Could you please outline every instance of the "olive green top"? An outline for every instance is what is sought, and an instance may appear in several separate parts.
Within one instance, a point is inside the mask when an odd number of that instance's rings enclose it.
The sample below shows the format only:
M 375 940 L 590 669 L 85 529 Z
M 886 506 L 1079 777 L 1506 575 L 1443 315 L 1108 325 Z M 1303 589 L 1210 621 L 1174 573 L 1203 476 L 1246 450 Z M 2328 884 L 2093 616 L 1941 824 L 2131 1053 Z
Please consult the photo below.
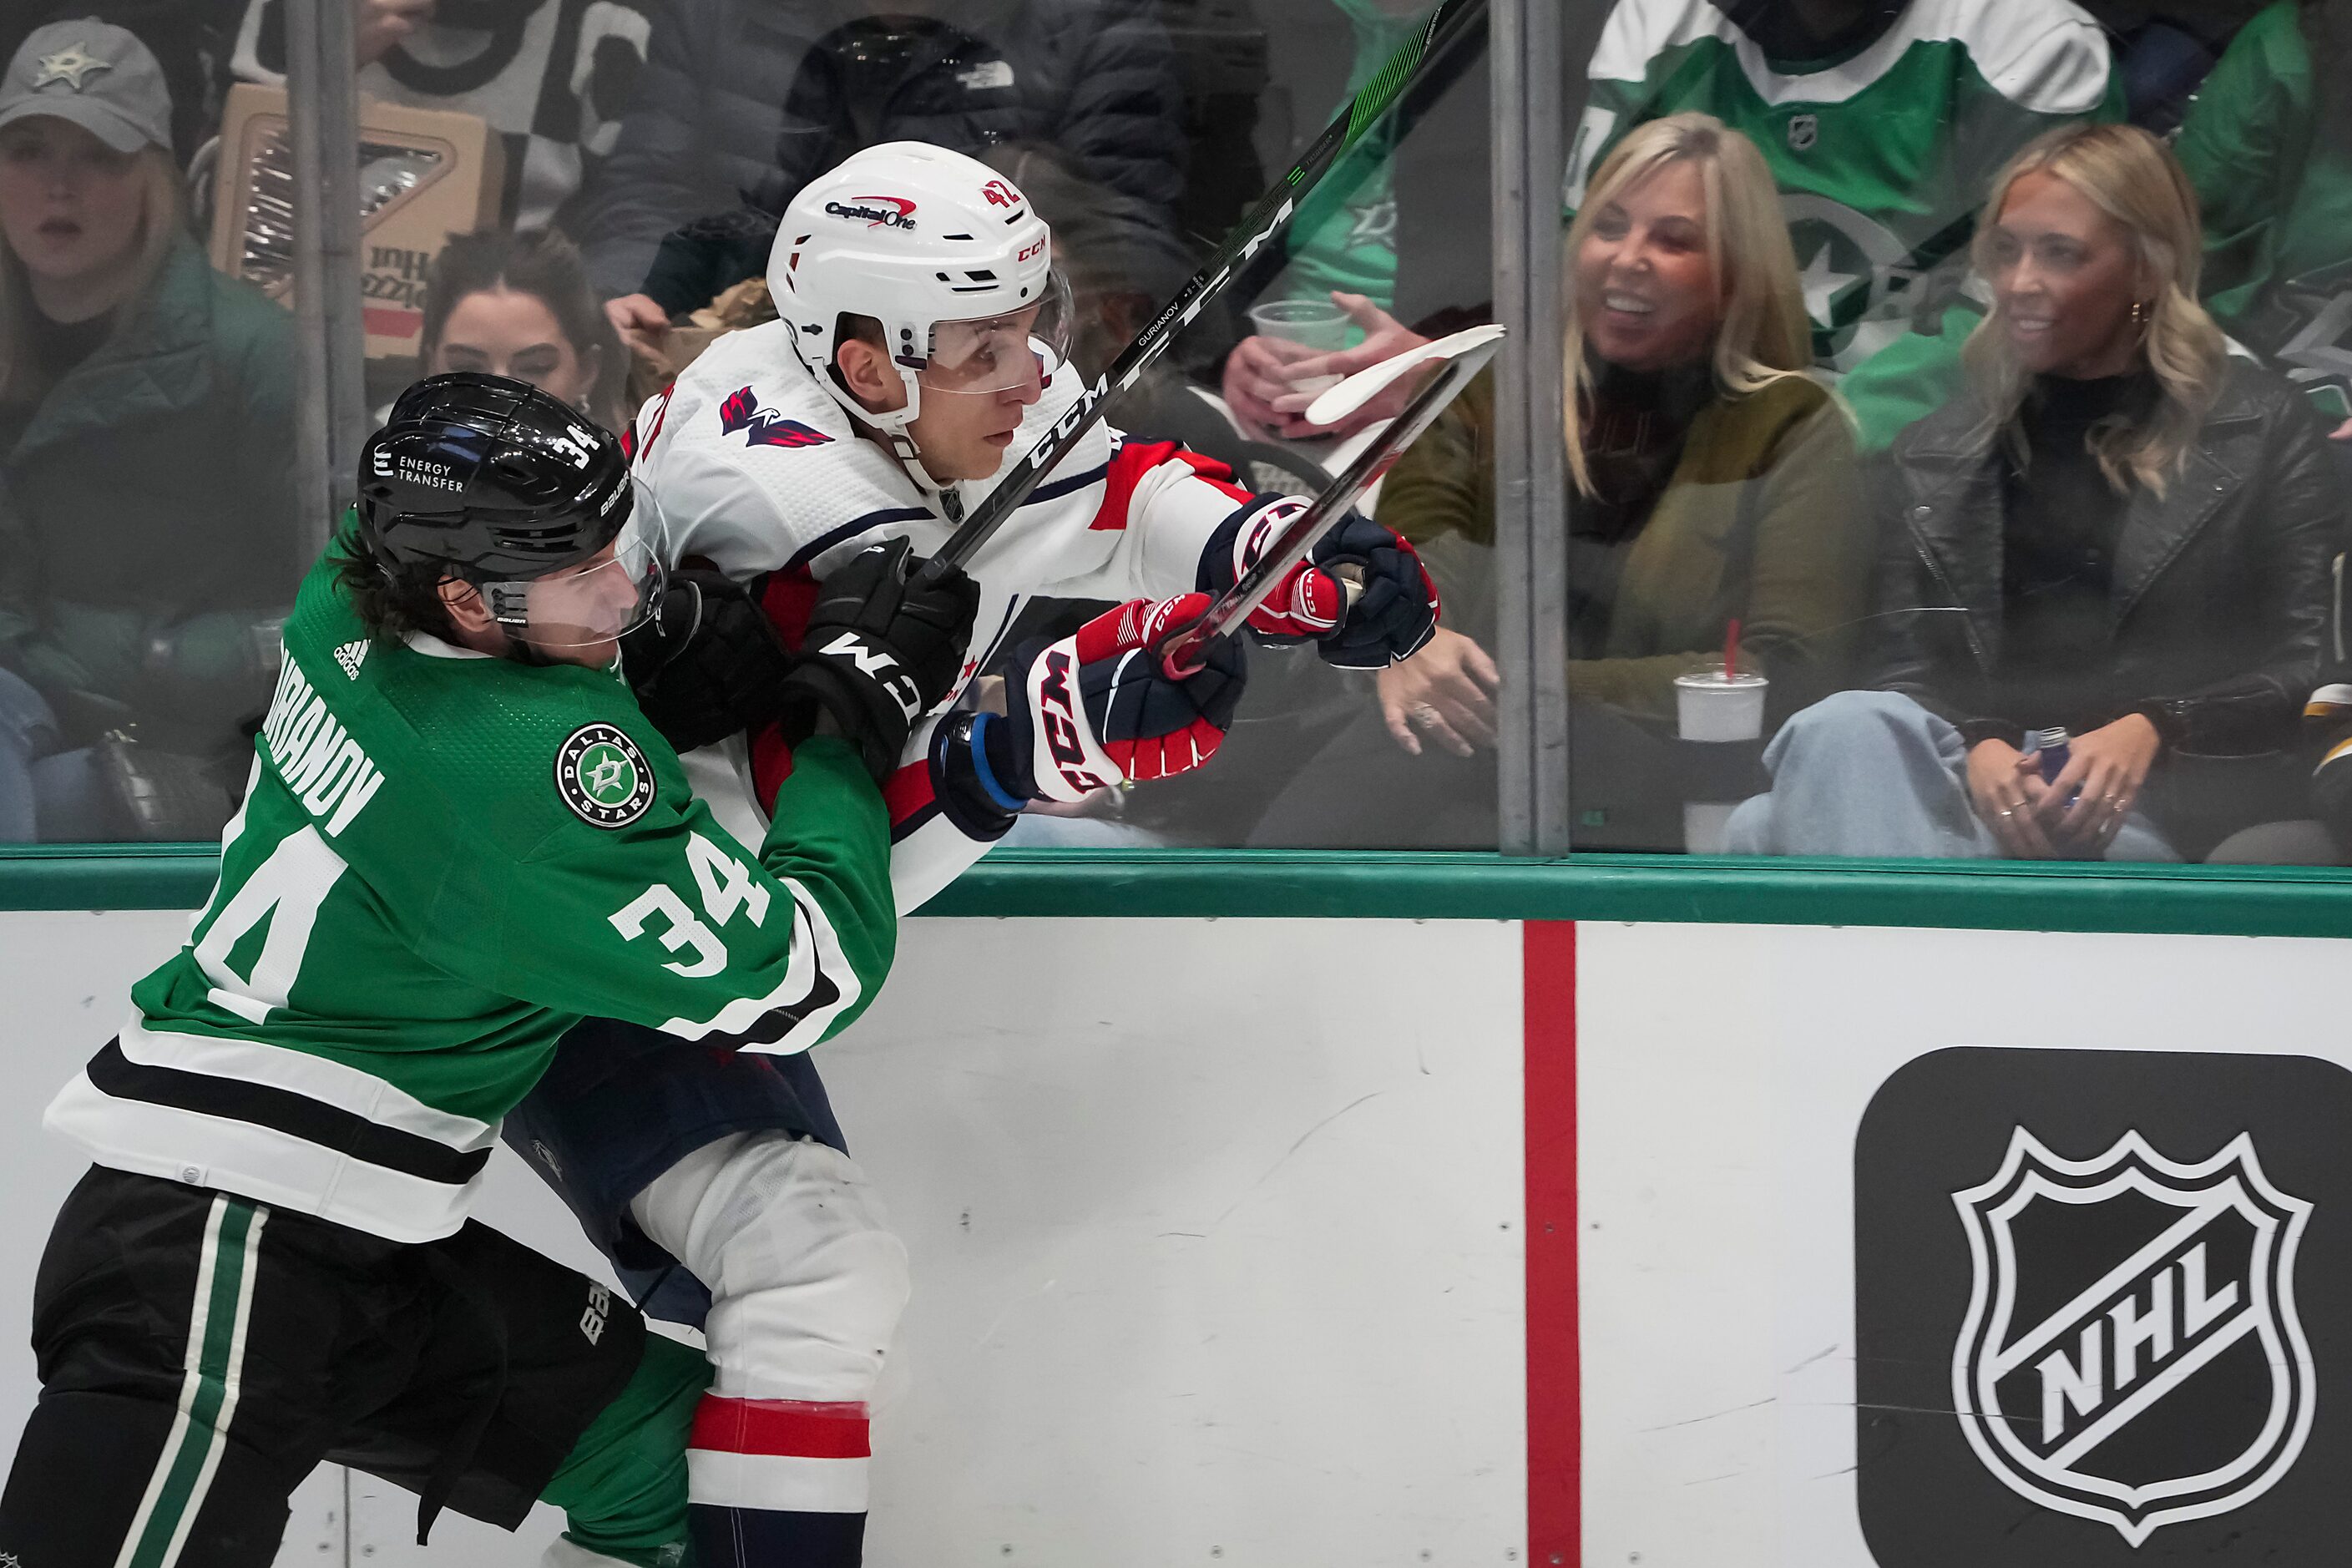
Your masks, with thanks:
M 1648 517 L 1624 541 L 1619 590 L 1601 656 L 1569 661 L 1572 696 L 1671 724 L 1675 712 L 1674 678 L 1720 658 L 1727 620 L 1742 622 L 1741 665 L 1771 676 L 1770 710 L 1776 719 L 1847 682 L 1855 625 L 1865 613 L 1873 559 L 1851 425 L 1832 394 L 1811 380 L 1791 375 L 1742 397 L 1714 396 L 1694 416 L 1675 465 Z M 1380 521 L 1410 538 L 1429 560 L 1444 598 L 1444 623 L 1490 646 L 1494 636 L 1494 380 L 1491 371 L 1475 380 L 1387 476 L 1379 504 Z

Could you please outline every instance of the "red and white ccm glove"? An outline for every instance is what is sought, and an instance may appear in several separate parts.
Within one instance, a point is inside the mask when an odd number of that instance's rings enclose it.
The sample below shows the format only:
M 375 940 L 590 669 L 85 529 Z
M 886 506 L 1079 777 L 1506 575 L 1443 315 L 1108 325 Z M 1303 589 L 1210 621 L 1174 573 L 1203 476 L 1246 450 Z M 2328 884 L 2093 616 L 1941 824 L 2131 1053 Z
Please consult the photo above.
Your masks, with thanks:
M 1007 669 L 1007 715 L 968 714 L 940 728 L 932 749 L 933 781 L 942 805 L 968 834 L 983 837 L 988 818 L 1005 819 L 1032 799 L 1076 801 L 1103 787 L 1184 773 L 1205 763 L 1222 742 L 1246 683 L 1244 652 L 1230 637 L 1215 637 L 1202 649 L 1203 668 L 1181 680 L 1167 677 L 1151 650 L 1171 633 L 1190 625 L 1209 608 L 1211 595 L 1196 593 L 1161 601 L 1134 600 L 1105 613 L 1056 641 L 1038 639 L 1021 646 Z
M 1351 511 L 1318 542 L 1307 560 L 1294 566 L 1246 622 L 1255 635 L 1270 645 L 1313 640 L 1325 661 L 1339 668 L 1382 668 L 1416 652 L 1433 634 L 1440 610 L 1439 593 L 1409 541 Z M 1266 498 L 1241 509 L 1222 522 L 1202 551 L 1196 586 L 1212 594 L 1222 593 L 1257 561 L 1288 521 L 1309 504 L 1299 497 Z M 1352 567 L 1362 590 L 1352 606 L 1334 571 Z

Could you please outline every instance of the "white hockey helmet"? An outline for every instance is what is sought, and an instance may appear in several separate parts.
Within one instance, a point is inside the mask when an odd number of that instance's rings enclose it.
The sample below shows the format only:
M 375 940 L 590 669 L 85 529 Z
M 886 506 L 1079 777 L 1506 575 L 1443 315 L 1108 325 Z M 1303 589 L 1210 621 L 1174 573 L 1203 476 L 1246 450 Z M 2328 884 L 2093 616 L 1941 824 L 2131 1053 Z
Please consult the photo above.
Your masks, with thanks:
M 767 279 L 779 314 L 793 326 L 795 350 L 821 386 L 855 416 L 883 430 L 908 456 L 904 426 L 919 415 L 924 393 L 994 393 L 1024 383 L 1058 363 L 1066 351 L 1071 316 L 1067 288 L 1054 265 L 1049 230 L 1013 183 L 973 158 L 927 143 L 900 141 L 864 149 L 806 184 L 786 207 L 772 255 Z M 879 416 L 860 405 L 832 372 L 845 312 L 879 321 L 908 396 L 904 409 Z

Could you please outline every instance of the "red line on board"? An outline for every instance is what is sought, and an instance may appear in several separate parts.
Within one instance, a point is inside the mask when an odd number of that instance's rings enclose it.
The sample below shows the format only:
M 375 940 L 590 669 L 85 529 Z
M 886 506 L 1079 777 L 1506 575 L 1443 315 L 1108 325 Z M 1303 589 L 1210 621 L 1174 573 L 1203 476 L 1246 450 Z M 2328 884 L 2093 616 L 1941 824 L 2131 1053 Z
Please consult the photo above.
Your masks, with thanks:
M 1580 1433 L 1576 1129 L 1576 960 L 1574 922 L 1528 921 L 1523 926 L 1525 1215 L 1529 1563 L 1536 1568 L 1576 1568 L 1580 1562 Z

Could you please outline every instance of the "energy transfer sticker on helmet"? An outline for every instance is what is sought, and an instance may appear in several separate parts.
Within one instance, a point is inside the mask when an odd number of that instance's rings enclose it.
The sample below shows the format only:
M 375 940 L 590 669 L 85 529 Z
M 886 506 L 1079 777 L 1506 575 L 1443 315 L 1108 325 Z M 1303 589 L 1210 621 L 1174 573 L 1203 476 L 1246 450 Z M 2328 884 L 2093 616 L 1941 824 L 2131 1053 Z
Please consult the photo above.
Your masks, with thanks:
M 606 723 L 593 722 L 579 727 L 561 744 L 554 768 L 555 784 L 567 806 L 582 819 L 599 828 L 616 829 L 636 822 L 651 807 L 656 789 L 653 770 L 644 753 L 624 731 Z

